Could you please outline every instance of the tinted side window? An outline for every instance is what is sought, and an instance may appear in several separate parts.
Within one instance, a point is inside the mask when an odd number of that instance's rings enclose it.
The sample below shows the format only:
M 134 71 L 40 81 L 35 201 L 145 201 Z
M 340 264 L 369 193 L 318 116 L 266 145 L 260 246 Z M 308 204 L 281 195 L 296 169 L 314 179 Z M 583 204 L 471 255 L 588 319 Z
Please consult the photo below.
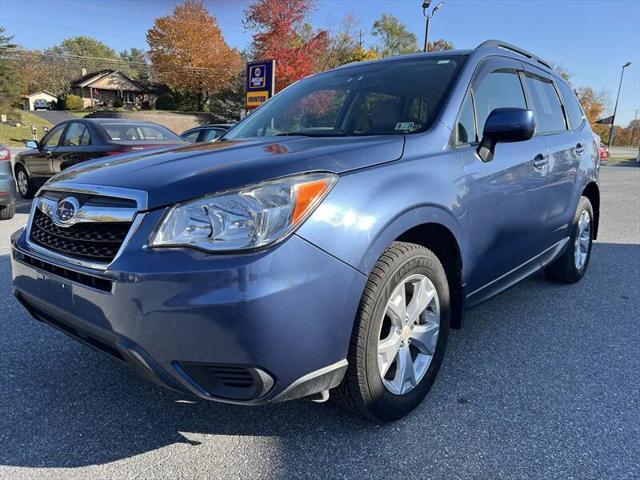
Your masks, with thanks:
M 475 96 L 478 132 L 483 132 L 487 118 L 491 111 L 497 108 L 513 107 L 518 108 L 526 108 L 526 103 L 520 79 L 516 72 L 510 71 L 496 71 L 487 76 L 476 90 Z
M 66 125 L 60 125 L 53 128 L 43 139 L 41 143 L 42 147 L 56 147 L 60 140 L 63 131 Z
M 537 76 L 526 75 L 526 80 L 527 86 L 532 98 L 533 108 L 536 119 L 536 129 L 538 133 L 554 132 L 566 130 L 566 125 L 562 105 L 552 82 Z
M 186 141 L 193 143 L 197 142 L 199 134 L 200 134 L 200 130 L 196 130 L 182 135 L 182 138 Z
M 210 142 L 218 138 L 223 135 L 224 131 L 225 130 L 217 129 L 210 129 L 205 131 L 203 137 L 202 142 Z
M 457 142 L 459 144 L 465 144 L 477 142 L 474 116 L 473 102 L 471 95 L 467 95 L 464 102 L 456 128 Z
M 89 144 L 89 135 L 86 126 L 80 123 L 72 123 L 68 128 L 65 134 L 62 146 L 80 146 Z
M 558 84 L 560 90 L 571 126 L 572 129 L 579 129 L 585 120 L 585 115 L 575 94 L 567 84 L 563 83 Z

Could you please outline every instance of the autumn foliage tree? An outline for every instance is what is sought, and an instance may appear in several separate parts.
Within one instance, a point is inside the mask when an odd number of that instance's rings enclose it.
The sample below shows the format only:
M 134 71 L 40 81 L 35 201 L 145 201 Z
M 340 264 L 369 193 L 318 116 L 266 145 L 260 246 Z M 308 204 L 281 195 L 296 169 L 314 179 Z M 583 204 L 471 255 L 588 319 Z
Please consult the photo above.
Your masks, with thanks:
M 157 18 L 153 27 L 146 33 L 154 79 L 164 83 L 172 89 L 179 92 L 193 95 L 196 99 L 197 109 L 201 111 L 211 97 L 229 84 L 242 68 L 240 56 L 236 50 L 229 47 L 223 37 L 215 16 L 210 14 L 201 0 L 186 0 L 183 4 L 176 6 L 173 15 Z
M 329 42 L 328 32 L 324 30 L 314 30 L 305 20 L 314 6 L 312 0 L 258 0 L 247 9 L 245 25 L 250 29 L 254 30 L 253 41 L 253 57 L 257 60 L 275 59 L 276 63 L 276 87 L 278 91 L 296 81 L 317 71 L 326 53 Z

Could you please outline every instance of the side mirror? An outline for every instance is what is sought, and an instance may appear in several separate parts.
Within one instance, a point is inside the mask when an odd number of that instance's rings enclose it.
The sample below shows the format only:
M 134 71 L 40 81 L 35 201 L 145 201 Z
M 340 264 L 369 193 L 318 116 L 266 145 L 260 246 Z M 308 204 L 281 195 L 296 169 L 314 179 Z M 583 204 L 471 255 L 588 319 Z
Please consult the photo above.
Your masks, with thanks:
M 30 149 L 38 149 L 39 147 L 38 142 L 33 140 L 30 140 L 25 142 L 26 147 Z
M 484 127 L 482 139 L 478 148 L 478 154 L 484 162 L 488 162 L 492 160 L 496 144 L 502 142 L 516 142 L 529 140 L 533 135 L 535 131 L 535 120 L 533 112 L 530 110 L 519 108 L 498 108 L 491 111 L 487 119 Z

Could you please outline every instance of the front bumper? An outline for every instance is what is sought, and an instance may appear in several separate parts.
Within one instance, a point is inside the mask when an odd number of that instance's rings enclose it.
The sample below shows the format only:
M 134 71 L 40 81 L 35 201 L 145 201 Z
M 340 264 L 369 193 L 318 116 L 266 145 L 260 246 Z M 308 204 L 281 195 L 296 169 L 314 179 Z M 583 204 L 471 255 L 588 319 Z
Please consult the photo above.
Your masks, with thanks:
M 120 257 L 104 272 L 54 260 L 32 249 L 20 231 L 12 237 L 12 262 L 14 294 L 33 315 L 85 343 L 129 364 L 142 376 L 164 386 L 213 400 L 255 404 L 298 398 L 332 388 L 340 382 L 346 368 L 346 354 L 356 312 L 366 279 L 361 273 L 295 235 L 270 250 L 239 255 L 211 255 L 189 249 L 152 250 L 143 248 L 136 237 L 148 238 L 145 225 L 156 224 L 148 217 Z M 224 389 L 220 375 L 226 375 L 228 389 Z M 240 391 L 251 380 L 249 390 Z

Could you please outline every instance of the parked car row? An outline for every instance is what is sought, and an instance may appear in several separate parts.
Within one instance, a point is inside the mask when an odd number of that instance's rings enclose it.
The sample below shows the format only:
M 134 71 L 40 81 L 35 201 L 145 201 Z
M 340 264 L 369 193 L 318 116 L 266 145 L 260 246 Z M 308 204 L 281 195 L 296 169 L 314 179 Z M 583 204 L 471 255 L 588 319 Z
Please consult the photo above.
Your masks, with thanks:
M 11 151 L 5 146 L 0 144 L 0 220 L 12 219 L 15 214 L 15 207 L 16 193 L 15 184 L 11 169 Z
M 39 141 L 29 141 L 25 143 L 29 149 L 17 155 L 15 159 L 14 170 L 18 190 L 23 198 L 30 199 L 44 182 L 54 175 L 73 165 L 101 157 L 147 149 L 169 147 L 190 143 L 216 141 L 230 128 L 231 124 L 218 124 L 202 126 L 187 130 L 179 136 L 167 128 L 155 123 L 124 119 L 96 118 L 98 119 L 75 119 L 59 123 L 53 128 Z

